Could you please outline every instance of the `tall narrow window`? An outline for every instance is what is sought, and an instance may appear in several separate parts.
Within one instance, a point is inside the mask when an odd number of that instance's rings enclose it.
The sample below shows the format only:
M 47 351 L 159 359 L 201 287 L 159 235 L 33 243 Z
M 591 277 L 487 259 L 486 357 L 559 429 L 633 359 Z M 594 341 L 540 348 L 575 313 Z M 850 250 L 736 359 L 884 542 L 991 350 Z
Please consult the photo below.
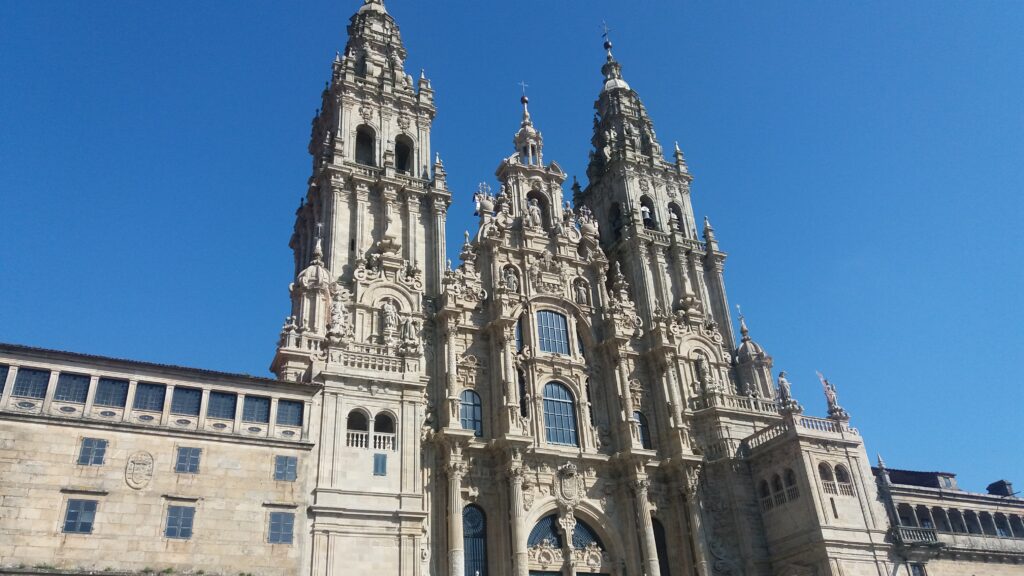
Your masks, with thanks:
M 362 448 L 369 448 L 369 422 L 366 414 L 360 410 L 353 410 L 347 415 L 346 428 L 346 445 L 351 447 Z
M 515 332 L 515 337 L 516 351 L 521 352 L 524 344 L 523 339 L 523 318 L 521 317 L 516 321 Z
M 540 351 L 564 355 L 569 355 L 569 346 L 567 320 L 564 315 L 549 310 L 542 310 L 537 313 L 539 342 Z
M 162 384 L 140 383 L 136 387 L 136 391 L 133 404 L 133 408 L 137 410 L 154 411 L 159 412 L 163 410 L 166 391 L 166 387 Z
M 555 444 L 578 446 L 578 440 L 575 409 L 575 402 L 569 390 L 563 385 L 557 382 L 546 383 L 543 393 L 544 418 L 547 442 Z
M 13 391 L 13 396 L 41 399 L 45 398 L 48 386 L 50 371 L 25 368 L 20 368 L 17 373 Z
M 9 371 L 9 366 L 5 365 L 0 365 L 0 394 L 2 394 L 6 385 L 6 382 Z
M 483 432 L 482 423 L 482 404 L 480 396 L 474 391 L 466 389 L 460 394 L 460 421 L 462 429 L 473 430 L 476 437 L 481 437 Z
M 356 140 L 355 159 L 356 163 L 362 164 L 368 166 L 376 166 L 376 150 L 375 133 L 371 127 L 364 125 L 357 127 Z
M 388 414 L 383 412 L 376 415 L 374 419 L 374 429 L 373 448 L 376 450 L 397 450 L 397 445 L 396 426 L 393 418 Z
M 637 411 L 632 414 L 638 425 L 639 438 L 643 449 L 652 449 L 651 435 L 648 423 L 646 417 L 641 412 Z
M 387 476 L 387 455 L 379 453 L 374 455 L 373 468 L 373 476 Z
M 796 475 L 792 469 L 787 468 L 785 471 L 784 476 L 786 491 L 786 498 L 790 501 L 795 500 L 799 495 L 799 489 L 797 485 Z
M 403 135 L 399 135 L 395 141 L 395 166 L 397 171 L 403 173 L 411 173 L 413 170 L 413 151 L 414 147 L 411 139 Z
M 94 400 L 94 405 L 99 406 L 122 408 L 126 406 L 129 384 L 127 381 L 108 378 L 100 378 Z
M 85 375 L 66 373 L 61 373 L 58 378 L 58 381 L 54 396 L 54 401 L 59 401 L 80 404 L 85 404 L 88 394 L 90 377 Z
M 658 519 L 652 517 L 652 525 L 654 534 L 656 550 L 659 564 L 660 576 L 671 576 L 668 553 L 667 539 L 664 527 Z
M 482 510 L 478 506 L 470 505 L 463 509 L 463 533 L 465 561 L 465 576 L 484 576 L 488 574 L 487 568 L 486 533 L 486 518 Z

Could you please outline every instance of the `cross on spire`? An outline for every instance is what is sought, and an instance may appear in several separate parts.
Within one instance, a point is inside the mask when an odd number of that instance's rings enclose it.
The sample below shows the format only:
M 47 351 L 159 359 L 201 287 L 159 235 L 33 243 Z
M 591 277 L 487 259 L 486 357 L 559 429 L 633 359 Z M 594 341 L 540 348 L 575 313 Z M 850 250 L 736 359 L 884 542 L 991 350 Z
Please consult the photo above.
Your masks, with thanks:
M 605 41 L 610 41 L 609 34 L 612 30 L 607 24 L 606 21 L 602 21 L 601 26 L 602 32 L 602 36 Z
M 526 97 L 526 90 L 529 85 L 524 81 L 520 81 L 518 84 L 521 86 L 522 92 L 524 97 Z

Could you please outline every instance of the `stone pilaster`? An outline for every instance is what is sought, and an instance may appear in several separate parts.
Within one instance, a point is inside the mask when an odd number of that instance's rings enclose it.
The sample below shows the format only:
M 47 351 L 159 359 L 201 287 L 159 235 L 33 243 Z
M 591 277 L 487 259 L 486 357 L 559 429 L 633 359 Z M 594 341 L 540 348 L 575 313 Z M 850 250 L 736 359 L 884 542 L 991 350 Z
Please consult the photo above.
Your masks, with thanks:
M 656 575 L 661 574 L 651 514 L 651 509 L 648 496 L 649 486 L 649 480 L 645 477 L 639 477 L 633 481 L 631 486 L 633 490 L 640 533 L 645 570 L 647 574 Z

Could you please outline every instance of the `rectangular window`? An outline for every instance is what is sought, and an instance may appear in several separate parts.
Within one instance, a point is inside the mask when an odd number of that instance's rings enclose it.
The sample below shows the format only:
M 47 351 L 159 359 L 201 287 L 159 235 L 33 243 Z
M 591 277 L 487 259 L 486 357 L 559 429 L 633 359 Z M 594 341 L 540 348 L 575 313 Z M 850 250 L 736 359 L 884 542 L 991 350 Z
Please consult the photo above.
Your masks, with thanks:
M 549 352 L 562 355 L 569 355 L 569 349 L 567 320 L 565 316 L 552 311 L 542 310 L 537 313 L 539 344 L 540 350 L 544 352 Z
M 108 378 L 100 378 L 94 400 L 94 405 L 111 407 L 124 408 L 126 404 L 129 386 L 127 381 Z
M 920 564 L 911 564 L 910 566 L 911 572 L 911 576 L 926 576 L 926 574 L 924 566 Z
M 97 501 L 93 500 L 87 500 L 71 499 L 68 502 L 63 529 L 63 533 L 83 533 L 87 534 L 92 532 L 93 525 L 97 506 Z
M 61 373 L 58 377 L 57 385 L 54 396 L 55 401 L 67 402 L 81 404 L 85 404 L 89 389 L 90 377 L 85 375 L 66 373 Z
M 26 368 L 20 368 L 17 373 L 13 392 L 13 396 L 42 399 L 45 398 L 51 371 Z
M 374 463 L 373 474 L 376 476 L 386 476 L 387 462 L 387 454 L 374 454 Z
M 195 512 L 195 508 L 190 506 L 180 506 L 170 505 L 168 509 L 167 522 L 165 532 L 166 538 L 185 539 L 190 539 L 192 535 Z
M 247 396 L 244 401 L 243 410 L 243 421 L 257 423 L 269 423 L 270 409 L 270 399 L 265 397 Z
M 290 456 L 275 456 L 274 479 L 278 481 L 295 481 L 297 477 L 297 458 Z
M 302 426 L 304 402 L 285 400 L 279 400 L 278 405 L 277 420 L 277 424 L 281 425 L 296 426 Z
M 280 544 L 292 544 L 293 540 L 294 513 L 288 512 L 270 512 L 270 522 L 268 538 L 269 543 Z
M 136 389 L 133 406 L 137 410 L 141 410 L 162 412 L 163 410 L 166 391 L 166 386 L 160 384 L 142 383 L 138 383 Z
M 179 447 L 177 453 L 177 457 L 175 465 L 175 472 L 182 473 L 198 473 L 200 463 L 201 449 L 192 447 Z
M 5 365 L 0 365 L 0 394 L 2 394 L 5 388 L 6 382 L 7 377 L 9 372 L 9 366 Z
M 78 465 L 93 466 L 99 466 L 103 464 L 105 453 L 108 443 L 106 439 L 84 438 L 80 450 L 79 456 L 77 461 Z
M 177 415 L 198 416 L 200 412 L 200 408 L 202 395 L 202 391 L 198 389 L 181 387 L 175 387 L 172 394 L 172 400 L 171 413 Z
M 234 419 L 236 410 L 237 394 L 213 391 L 210 395 L 207 411 L 207 416 L 213 418 Z

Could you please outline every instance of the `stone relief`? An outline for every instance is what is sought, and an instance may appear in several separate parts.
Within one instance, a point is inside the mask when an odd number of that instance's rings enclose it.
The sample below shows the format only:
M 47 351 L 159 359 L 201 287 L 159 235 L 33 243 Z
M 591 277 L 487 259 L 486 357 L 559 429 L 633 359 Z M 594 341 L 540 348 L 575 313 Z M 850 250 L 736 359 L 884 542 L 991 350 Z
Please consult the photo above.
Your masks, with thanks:
M 131 455 L 128 459 L 125 472 L 125 476 L 126 484 L 133 489 L 140 490 L 148 486 L 154 475 L 155 462 L 154 457 L 149 453 L 142 450 Z

